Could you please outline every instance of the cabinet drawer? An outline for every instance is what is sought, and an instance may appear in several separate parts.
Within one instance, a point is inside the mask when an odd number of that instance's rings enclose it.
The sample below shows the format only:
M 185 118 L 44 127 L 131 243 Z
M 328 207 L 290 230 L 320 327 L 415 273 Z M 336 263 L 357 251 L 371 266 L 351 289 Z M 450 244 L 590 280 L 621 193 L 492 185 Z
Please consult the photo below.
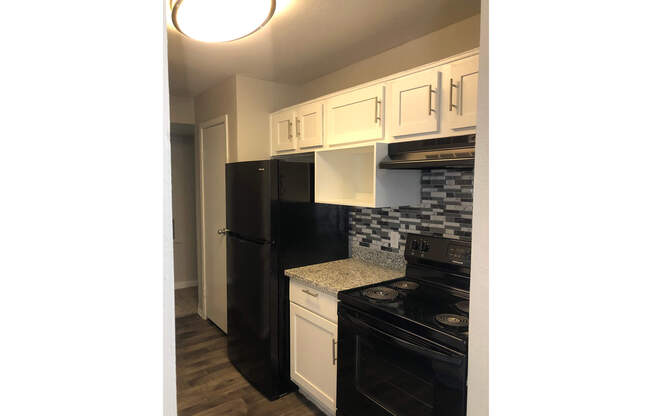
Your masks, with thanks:
M 295 303 L 337 324 L 337 298 L 334 296 L 315 289 L 312 287 L 296 280 L 297 279 L 290 279 L 290 301 Z

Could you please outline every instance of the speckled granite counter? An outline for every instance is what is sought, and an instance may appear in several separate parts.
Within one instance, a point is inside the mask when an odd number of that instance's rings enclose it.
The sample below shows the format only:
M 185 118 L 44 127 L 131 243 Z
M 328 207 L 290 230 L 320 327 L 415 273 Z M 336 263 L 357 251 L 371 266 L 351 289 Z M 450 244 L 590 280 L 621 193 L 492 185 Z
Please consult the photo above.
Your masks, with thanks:
M 356 258 L 345 259 L 317 264 L 285 270 L 285 275 L 291 278 L 294 278 L 317 289 L 333 295 L 340 291 L 344 290 L 394 279 L 405 275 L 403 270 L 392 269 L 365 262 Z

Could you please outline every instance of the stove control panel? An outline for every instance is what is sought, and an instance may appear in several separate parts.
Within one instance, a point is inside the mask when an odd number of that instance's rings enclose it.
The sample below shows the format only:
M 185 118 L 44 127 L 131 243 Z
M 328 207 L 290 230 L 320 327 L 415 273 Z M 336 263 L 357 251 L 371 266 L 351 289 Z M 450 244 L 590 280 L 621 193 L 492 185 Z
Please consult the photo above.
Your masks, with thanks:
M 406 258 L 418 258 L 445 263 L 469 267 L 471 263 L 471 244 L 470 242 L 416 234 L 407 234 L 405 253 Z

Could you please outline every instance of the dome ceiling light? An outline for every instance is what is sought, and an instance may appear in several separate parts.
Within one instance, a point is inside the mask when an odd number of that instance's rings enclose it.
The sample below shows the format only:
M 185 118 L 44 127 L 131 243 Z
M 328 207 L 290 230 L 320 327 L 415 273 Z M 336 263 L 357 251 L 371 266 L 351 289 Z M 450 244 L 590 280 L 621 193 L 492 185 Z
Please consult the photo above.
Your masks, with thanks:
M 273 16 L 276 6 L 276 0 L 170 0 L 172 22 L 175 28 L 181 33 L 193 39 L 206 42 L 225 42 L 242 38 L 255 32 L 266 24 Z

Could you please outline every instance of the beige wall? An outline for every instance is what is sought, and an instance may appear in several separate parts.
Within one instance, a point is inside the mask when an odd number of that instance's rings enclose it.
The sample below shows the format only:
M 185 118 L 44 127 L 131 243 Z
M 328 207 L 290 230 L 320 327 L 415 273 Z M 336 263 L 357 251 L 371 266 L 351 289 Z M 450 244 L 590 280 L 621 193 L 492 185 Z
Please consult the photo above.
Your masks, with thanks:
M 172 200 L 172 204 L 174 223 L 174 256 L 175 286 L 183 285 L 187 286 L 192 283 L 197 284 L 196 236 L 195 207 L 195 160 L 194 137 L 171 134 Z
M 237 149 L 238 145 L 237 130 L 236 97 L 236 77 L 232 76 L 224 81 L 200 94 L 194 98 L 194 103 L 195 123 L 197 127 L 203 122 L 226 114 L 228 118 L 228 142 L 229 150 L 228 161 L 237 161 Z
M 170 96 L 170 123 L 195 124 L 194 107 L 194 99 L 190 97 Z
M 269 113 L 293 104 L 299 100 L 300 92 L 298 87 L 260 80 L 240 75 L 236 75 L 236 99 L 238 144 L 237 161 L 269 159 Z
M 480 36 L 480 15 L 476 15 L 374 56 L 360 61 L 302 85 L 302 101 L 314 98 L 390 75 L 402 71 L 442 59 L 478 47 Z

